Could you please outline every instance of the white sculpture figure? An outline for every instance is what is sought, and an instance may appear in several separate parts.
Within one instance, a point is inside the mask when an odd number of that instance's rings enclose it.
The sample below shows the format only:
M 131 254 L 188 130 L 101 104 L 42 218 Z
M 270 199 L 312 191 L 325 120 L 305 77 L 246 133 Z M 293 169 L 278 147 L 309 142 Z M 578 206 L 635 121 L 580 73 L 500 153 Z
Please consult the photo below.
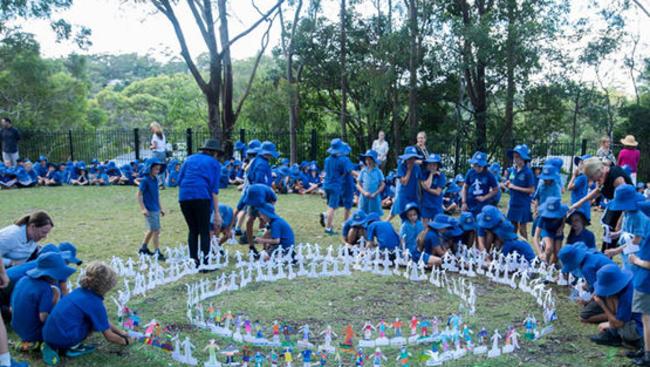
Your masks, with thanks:
M 390 255 L 388 249 L 385 249 L 384 252 L 384 259 L 382 263 L 383 269 L 382 275 L 391 275 L 391 271 L 390 266 L 391 268 L 392 263 L 390 259 Z
M 302 333 L 302 337 L 298 342 L 298 346 L 302 348 L 312 348 L 313 346 L 314 345 L 309 342 L 309 338 L 311 334 L 309 325 L 307 324 L 304 325 L 297 330 Z
M 174 343 L 174 349 L 172 353 L 172 357 L 173 359 L 178 361 L 182 358 L 181 349 L 181 342 L 178 334 L 175 334 L 171 339 Z
M 234 270 L 230 275 L 229 277 L 230 279 L 230 283 L 228 287 L 229 290 L 232 291 L 239 289 L 239 287 L 237 283 L 237 275 Z
M 418 270 L 420 274 L 419 276 L 419 280 L 422 281 L 426 281 L 427 279 L 427 277 L 425 269 L 425 264 L 423 260 L 423 256 L 421 256 L 419 261 L 418 264 Z
M 298 257 L 298 269 L 297 276 L 306 276 L 307 274 L 307 270 L 306 272 L 304 261 L 304 257 L 300 257 L 299 259 Z
M 513 327 L 510 334 L 510 341 L 512 346 L 515 350 L 520 348 L 518 341 L 520 335 L 517 331 L 516 328 Z
M 340 261 L 338 257 L 336 257 L 332 259 L 332 270 L 330 274 L 332 276 L 338 276 L 342 275 L 342 274 L 339 268 L 340 266 Z
M 324 341 L 323 345 L 319 346 L 319 350 L 325 351 L 327 353 L 334 353 L 335 349 L 332 345 L 333 336 L 336 337 L 338 336 L 332 329 L 330 325 L 327 325 L 325 329 L 319 334 L 323 336 Z
M 276 280 L 274 273 L 275 263 L 275 261 L 273 257 L 271 257 L 267 263 L 266 266 L 267 271 L 266 278 L 267 281 L 272 282 Z
M 190 337 L 185 337 L 185 338 L 181 345 L 183 349 L 183 354 L 179 360 L 178 361 L 189 365 L 196 366 L 197 364 L 197 360 L 192 355 L 192 350 L 196 348 L 195 347 L 191 342 L 189 338 Z
M 209 358 L 208 361 L 204 362 L 204 367 L 220 367 L 221 365 L 217 359 L 216 356 L 216 352 L 220 349 L 215 340 L 211 338 L 208 345 L 202 350 L 204 351 L 208 350 L 209 354 Z
M 255 281 L 257 282 L 261 282 L 265 281 L 266 277 L 266 276 L 262 268 L 262 262 L 260 261 L 259 260 L 256 264 L 256 276 Z
M 294 271 L 292 262 L 288 262 L 287 266 L 288 268 L 287 279 L 292 280 L 296 278 L 296 274 Z
M 278 261 L 277 264 L 277 269 L 276 280 L 279 279 L 283 279 L 287 278 L 287 276 L 284 269 L 284 262 L 282 261 Z M 291 264 L 289 261 L 288 265 L 291 266 Z
M 234 325 L 235 330 L 232 337 L 235 342 L 242 343 L 243 341 L 243 336 L 241 332 L 241 317 L 242 316 L 239 315 L 235 316 Z
M 413 262 L 410 262 L 407 266 L 407 268 L 408 272 L 405 272 L 405 276 L 406 278 L 412 281 L 420 281 L 420 278 L 417 264 Z
M 329 266 L 329 260 L 328 262 L 327 258 L 324 258 L 321 265 L 321 269 L 320 276 L 322 277 L 326 277 L 330 275 L 329 269 L 328 264 Z
M 342 273 L 344 275 L 350 275 L 351 273 L 351 267 L 353 259 L 354 258 L 346 254 L 343 259 L 344 263 L 344 265 Z
M 498 330 L 494 329 L 496 330 L 491 338 L 492 342 L 492 348 L 489 350 L 488 355 L 489 358 L 493 358 L 498 356 L 501 355 L 501 351 L 499 347 L 499 342 L 502 338 L 503 337 L 499 334 Z
M 512 289 L 516 289 L 517 287 L 516 278 L 518 273 L 517 272 L 513 272 L 512 276 L 509 281 L 508 284 Z
M 241 253 L 240 251 L 236 251 L 235 255 L 236 263 L 236 267 L 239 268 L 243 266 L 244 266 L 244 264 Z
M 307 273 L 307 277 L 312 278 L 316 278 L 318 277 L 317 268 L 317 262 L 316 260 L 312 260 L 310 264 L 310 269 L 308 275 Z

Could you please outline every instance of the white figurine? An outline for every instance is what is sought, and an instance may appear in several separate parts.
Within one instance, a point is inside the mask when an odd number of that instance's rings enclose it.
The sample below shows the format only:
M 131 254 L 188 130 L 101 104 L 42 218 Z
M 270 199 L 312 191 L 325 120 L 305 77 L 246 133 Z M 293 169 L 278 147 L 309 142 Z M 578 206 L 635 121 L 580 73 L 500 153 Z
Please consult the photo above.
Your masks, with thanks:
M 499 347 L 499 341 L 500 341 L 502 337 L 499 333 L 495 328 L 495 332 L 491 338 L 492 342 L 492 348 L 489 350 L 488 355 L 489 358 L 493 358 L 498 356 L 501 355 L 501 351 Z

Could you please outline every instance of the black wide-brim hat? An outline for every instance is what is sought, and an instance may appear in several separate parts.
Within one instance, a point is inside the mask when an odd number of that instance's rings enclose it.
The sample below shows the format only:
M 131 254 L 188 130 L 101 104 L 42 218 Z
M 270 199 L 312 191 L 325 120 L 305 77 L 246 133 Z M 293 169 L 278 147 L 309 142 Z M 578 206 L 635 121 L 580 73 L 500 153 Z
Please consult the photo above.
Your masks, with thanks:
M 206 150 L 210 151 L 223 152 L 223 150 L 221 146 L 221 143 L 216 139 L 207 139 L 203 145 L 200 149 L 201 150 Z

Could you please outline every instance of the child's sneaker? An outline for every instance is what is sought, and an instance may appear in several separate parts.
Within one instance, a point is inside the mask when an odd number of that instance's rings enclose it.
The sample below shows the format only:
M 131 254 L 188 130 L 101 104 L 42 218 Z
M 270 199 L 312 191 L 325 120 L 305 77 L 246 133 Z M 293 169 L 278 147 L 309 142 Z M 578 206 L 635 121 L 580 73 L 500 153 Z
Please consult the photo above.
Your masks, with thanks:
M 22 341 L 17 344 L 16 345 L 16 350 L 23 353 L 28 353 L 40 350 L 41 346 L 41 342 L 30 342 Z
M 246 234 L 241 234 L 239 240 L 239 244 L 244 245 L 248 244 L 248 240 Z
M 237 236 L 241 236 L 242 234 L 241 228 L 237 227 L 235 229 L 235 235 Z
M 72 358 L 74 358 L 86 355 L 91 353 L 95 351 L 96 347 L 93 345 L 89 344 L 87 345 L 81 343 L 71 348 L 66 351 L 66 356 Z
M 59 365 L 61 361 L 61 359 L 58 353 L 58 352 L 51 348 L 48 344 L 44 343 L 43 342 L 42 351 L 42 358 L 45 364 L 49 366 Z M 13 365 L 13 360 L 12 362 L 12 367 Z
M 334 235 L 337 233 L 332 229 L 334 228 L 326 228 L 324 231 L 325 234 L 330 235 Z
M 153 254 L 148 248 L 146 244 L 142 244 L 142 245 L 138 251 L 139 254 L 149 255 L 153 255 Z
M 166 261 L 166 257 L 161 253 L 159 249 L 155 249 L 153 256 L 154 256 L 160 261 Z
M 327 226 L 326 225 L 325 221 L 326 217 L 326 214 L 323 212 L 321 212 L 320 215 L 320 225 L 323 227 Z

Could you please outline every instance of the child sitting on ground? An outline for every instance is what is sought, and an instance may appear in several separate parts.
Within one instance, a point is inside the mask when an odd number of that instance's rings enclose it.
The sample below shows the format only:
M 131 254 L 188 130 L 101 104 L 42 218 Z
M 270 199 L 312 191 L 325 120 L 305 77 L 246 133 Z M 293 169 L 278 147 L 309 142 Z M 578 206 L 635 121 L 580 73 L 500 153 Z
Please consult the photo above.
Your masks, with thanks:
M 95 350 L 94 346 L 82 344 L 93 331 L 101 332 L 105 339 L 113 344 L 128 345 L 133 343 L 126 332 L 120 330 L 109 322 L 103 298 L 117 283 L 117 275 L 113 269 L 101 262 L 92 262 L 88 266 L 84 275 L 80 280 L 81 287 L 76 289 L 67 296 L 61 299 L 47 318 L 42 332 L 45 343 L 42 350 L 43 359 L 46 365 L 57 365 L 61 362 L 60 353 L 72 358 L 79 357 L 91 353 Z

